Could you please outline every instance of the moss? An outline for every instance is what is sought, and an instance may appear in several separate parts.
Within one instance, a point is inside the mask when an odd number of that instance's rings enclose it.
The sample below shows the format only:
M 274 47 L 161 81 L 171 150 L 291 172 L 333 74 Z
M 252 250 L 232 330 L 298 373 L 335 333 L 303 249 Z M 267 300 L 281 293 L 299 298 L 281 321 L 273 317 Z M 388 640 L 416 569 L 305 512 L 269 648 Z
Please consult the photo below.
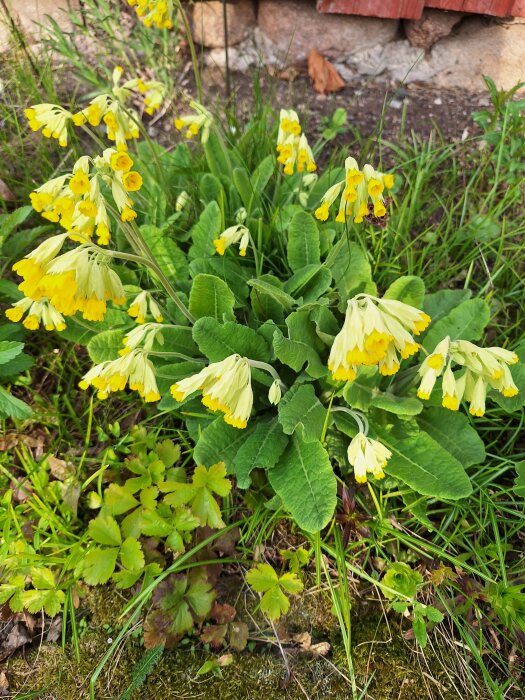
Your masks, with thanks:
M 324 594 L 305 595 L 293 605 L 285 623 L 289 631 L 309 631 L 315 642 L 328 638 L 332 646 L 329 661 L 287 648 L 287 660 L 292 673 L 288 679 L 282 657 L 276 647 L 263 648 L 259 651 L 234 654 L 234 663 L 222 669 L 222 676 L 197 676 L 198 671 L 209 656 L 202 648 L 188 643 L 165 652 L 141 689 L 135 692 L 133 700 L 145 700 L 161 697 L 165 700 L 198 697 L 203 700 L 269 700 L 303 697 L 302 686 L 310 700 L 346 700 L 351 697 L 345 651 L 342 645 L 336 620 L 330 613 L 330 601 Z M 355 610 L 352 620 L 353 660 L 358 686 L 362 687 L 369 681 L 368 694 L 376 700 L 438 698 L 442 700 L 457 700 L 458 695 L 440 661 L 429 652 L 414 651 L 414 644 L 405 642 L 400 633 L 398 617 L 394 617 L 390 625 L 376 605 Z M 97 588 L 88 593 L 82 603 L 91 609 L 91 628 L 80 637 L 80 662 L 69 647 L 64 653 L 57 645 L 45 644 L 23 656 L 18 655 L 8 661 L 5 670 L 16 698 L 24 692 L 40 690 L 40 697 L 61 700 L 82 700 L 89 697 L 89 678 L 106 651 L 111 632 L 101 625 L 115 627 L 123 602 L 122 597 L 109 589 Z M 97 700 L 116 698 L 128 687 L 134 667 L 144 652 L 139 638 L 131 638 L 103 670 L 97 685 Z M 454 662 L 451 657 L 448 672 L 453 675 Z

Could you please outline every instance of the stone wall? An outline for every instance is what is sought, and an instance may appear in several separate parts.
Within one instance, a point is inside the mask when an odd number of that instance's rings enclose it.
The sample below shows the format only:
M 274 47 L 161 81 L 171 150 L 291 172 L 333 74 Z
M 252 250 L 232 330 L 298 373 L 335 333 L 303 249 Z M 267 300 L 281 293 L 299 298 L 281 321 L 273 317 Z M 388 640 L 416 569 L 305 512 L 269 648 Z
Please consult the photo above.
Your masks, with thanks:
M 275 65 L 281 68 L 304 65 L 309 49 L 315 48 L 333 62 L 344 79 L 362 76 L 379 77 L 389 81 L 421 81 L 444 87 L 458 87 L 467 90 L 481 90 L 484 86 L 482 75 L 490 75 L 500 87 L 507 89 L 525 79 L 525 19 L 493 19 L 481 16 L 427 9 L 419 20 L 395 20 L 317 13 L 314 0 L 231 0 L 228 4 L 229 63 L 233 69 L 242 70 L 259 65 Z M 188 8 L 195 39 L 209 50 L 205 59 L 207 64 L 224 68 L 225 58 L 221 2 L 202 2 Z
M 490 75 L 500 87 L 507 89 L 525 79 L 525 19 L 505 20 L 438 10 L 426 9 L 420 20 L 395 20 L 317 13 L 315 0 L 227 0 L 229 64 L 235 71 L 263 65 L 284 68 L 290 66 L 305 67 L 308 51 L 313 47 L 333 62 L 344 79 L 363 76 L 383 79 L 387 81 L 422 81 L 445 87 L 459 87 L 468 90 L 484 89 L 482 75 Z M 221 0 L 195 2 L 185 1 L 194 40 L 205 48 L 205 61 L 209 66 L 225 66 L 223 8 Z M 38 41 L 40 24 L 48 14 L 64 26 L 69 26 L 65 10 L 78 4 L 78 0 L 6 0 L 17 22 L 32 41 Z M 6 48 L 8 33 L 0 11 L 0 51 Z

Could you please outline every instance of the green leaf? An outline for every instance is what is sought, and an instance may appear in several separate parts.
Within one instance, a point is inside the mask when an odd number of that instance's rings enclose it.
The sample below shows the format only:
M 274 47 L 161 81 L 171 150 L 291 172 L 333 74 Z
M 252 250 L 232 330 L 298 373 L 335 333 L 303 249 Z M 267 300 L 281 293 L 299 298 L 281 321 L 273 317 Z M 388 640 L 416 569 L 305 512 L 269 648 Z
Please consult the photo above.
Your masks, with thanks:
M 425 288 L 423 280 L 417 276 L 407 275 L 399 278 L 392 283 L 385 292 L 384 298 L 397 300 L 417 308 L 422 308 L 425 295 Z
M 11 233 L 29 217 L 34 210 L 32 206 L 27 205 L 18 208 L 5 217 L 0 219 L 0 249 L 3 245 L 5 240 L 8 236 Z
M 260 163 L 254 171 L 251 177 L 251 182 L 252 188 L 258 200 L 260 200 L 260 196 L 271 178 L 275 170 L 274 159 L 273 155 L 267 155 Z
M 107 515 L 120 515 L 137 506 L 140 502 L 125 488 L 113 482 L 104 492 L 104 510 Z
M 224 498 L 230 491 L 233 484 L 226 477 L 226 467 L 224 462 L 219 462 L 208 469 L 202 465 L 197 466 L 194 472 L 191 485 L 180 483 L 172 482 L 170 486 L 171 493 L 164 499 L 167 504 L 177 506 L 187 503 L 191 506 L 193 514 L 200 520 L 201 526 L 207 526 L 217 529 L 225 526 L 221 516 L 220 508 L 215 498 L 214 494 Z
M 379 391 L 377 388 L 380 378 L 377 367 L 359 367 L 356 379 L 351 382 L 347 382 L 343 390 L 343 395 L 344 399 L 349 406 L 356 409 L 364 411 L 368 411 L 374 397 L 376 397 Z
M 373 281 L 370 263 L 362 248 L 357 244 L 349 241 L 343 235 L 332 249 L 326 259 L 326 266 L 330 269 L 341 299 L 342 306 L 345 306 L 346 300 L 358 293 L 376 294 L 377 290 Z
M 384 432 L 380 432 L 380 441 L 386 445 L 393 453 L 385 469 L 386 473 L 399 479 L 416 491 L 424 495 L 444 499 L 456 500 L 470 495 L 472 488 L 470 481 L 461 463 L 444 448 L 424 431 L 420 431 L 416 436 L 400 440 L 396 440 Z
M 227 470 L 237 478 L 237 487 L 245 489 L 250 486 L 250 473 L 255 468 L 270 469 L 279 459 L 288 443 L 288 439 L 284 434 L 281 426 L 276 417 L 267 421 L 259 420 L 251 434 L 247 436 L 233 460 L 233 465 Z
M 137 572 L 143 569 L 145 564 L 144 555 L 140 543 L 134 537 L 128 537 L 122 544 L 120 551 L 120 559 L 124 568 L 132 572 Z
M 515 462 L 516 477 L 514 483 L 514 490 L 517 495 L 521 497 L 525 497 L 525 461 L 521 461 L 516 463 Z
M 309 319 L 309 310 L 302 310 L 292 313 L 287 317 L 286 322 L 288 329 L 288 338 L 277 328 L 274 333 L 273 344 L 276 357 L 282 362 L 298 372 L 307 364 L 307 374 L 316 378 L 324 377 L 327 373 L 327 368 L 320 359 L 317 349 L 323 346 L 317 335 L 315 323 Z
M 212 200 L 205 208 L 201 214 L 198 221 L 192 228 L 190 232 L 190 238 L 192 244 L 189 250 L 190 259 L 210 256 L 215 254 L 215 248 L 212 241 L 217 238 L 221 232 L 221 212 L 218 203 Z
M 115 519 L 108 515 L 101 515 L 90 521 L 88 527 L 89 534 L 93 540 L 99 544 L 111 546 L 120 546 L 122 540 L 119 527 Z
M 194 259 L 190 265 L 190 271 L 193 277 L 201 273 L 214 275 L 225 281 L 235 296 L 237 305 L 241 307 L 251 291 L 246 282 L 253 276 L 254 272 L 253 268 L 241 264 L 238 259 L 230 256 L 220 256 L 216 255 L 212 257 Z
M 251 279 L 247 281 L 247 284 L 251 286 L 258 294 L 267 295 L 282 306 L 286 311 L 290 311 L 296 303 L 294 298 L 279 287 L 265 279 L 259 279 Z
M 195 616 L 200 620 L 206 618 L 209 614 L 211 610 L 212 604 L 215 598 L 215 592 L 209 582 L 202 578 L 198 578 L 197 580 L 191 583 L 185 595 L 185 598 L 190 606 Z
M 427 432 L 435 441 L 453 455 L 465 468 L 475 464 L 482 463 L 485 459 L 485 450 L 483 442 L 467 417 L 462 413 L 435 407 L 430 407 L 418 416 L 417 421 L 421 428 Z
M 33 567 L 31 570 L 31 580 L 34 588 L 41 589 L 54 589 L 56 585 L 55 578 L 53 572 L 49 568 L 45 567 Z
M 8 417 L 21 420 L 26 419 L 32 416 L 32 409 L 24 402 L 13 396 L 2 387 L 0 387 L 0 417 Z
M 271 565 L 264 563 L 260 563 L 246 574 L 246 579 L 251 588 L 256 592 L 263 593 L 273 588 L 278 584 L 279 578 L 275 570 Z
M 263 613 L 267 614 L 271 620 L 276 620 L 288 611 L 290 603 L 284 591 L 291 595 L 299 594 L 303 590 L 303 585 L 295 573 L 287 573 L 279 578 L 273 567 L 265 563 L 261 563 L 249 571 L 246 576 L 247 582 L 254 591 L 264 594 L 261 599 L 260 607 Z
M 405 397 L 397 396 L 389 392 L 378 392 L 372 398 L 370 404 L 371 406 L 399 415 L 412 416 L 420 414 L 423 409 L 423 404 L 417 398 L 411 397 Z
M 194 461 L 199 464 L 210 465 L 220 461 L 224 461 L 229 471 L 233 470 L 234 460 L 237 452 L 247 438 L 253 429 L 253 426 L 243 429 L 238 429 L 226 424 L 222 416 L 219 416 L 203 430 L 195 446 L 193 457 Z
M 425 610 L 425 614 L 428 620 L 435 623 L 439 623 L 443 621 L 444 617 L 443 613 L 432 606 L 428 605 Z
M 217 362 L 232 354 L 238 354 L 255 360 L 266 361 L 270 360 L 270 350 L 264 338 L 251 328 L 232 322 L 221 324 L 215 319 L 207 316 L 198 320 L 193 327 L 193 337 L 201 352 L 205 354 L 211 362 Z
M 324 528 L 333 515 L 336 505 L 336 479 L 327 453 L 320 442 L 305 442 L 299 434 L 295 432 L 288 447 L 277 464 L 269 470 L 268 475 L 270 483 L 300 527 L 308 532 L 316 532 Z
M 434 323 L 441 319 L 462 303 L 470 298 L 471 294 L 470 290 L 466 289 L 452 290 L 445 289 L 434 293 L 425 295 L 423 306 L 423 310 L 429 315 Z
M 236 167 L 233 171 L 233 182 L 241 198 L 244 205 L 249 212 L 251 208 L 252 201 L 255 194 L 248 172 L 245 167 Z
M 257 288 L 253 287 L 250 292 L 250 301 L 253 313 L 258 320 L 265 321 L 271 320 L 278 325 L 284 324 L 284 306 L 272 296 L 258 290 Z M 265 274 L 258 279 L 267 282 L 278 289 L 282 289 L 282 283 L 271 275 Z
M 278 406 L 278 418 L 283 430 L 287 435 L 291 435 L 298 429 L 302 429 L 305 442 L 319 441 L 326 420 L 327 412 L 317 397 L 312 384 L 302 384 L 298 388 L 294 387 L 284 394 Z
M 111 577 L 114 571 L 119 551 L 119 547 L 105 548 L 99 548 L 97 547 L 89 551 L 84 559 L 82 571 L 84 581 L 89 585 L 97 585 L 106 583 Z
M 65 598 L 64 592 L 60 590 L 28 590 L 21 593 L 21 598 L 23 605 L 31 614 L 35 614 L 43 610 L 50 617 L 55 617 L 60 611 Z
M 427 633 L 425 621 L 422 617 L 415 617 L 412 624 L 414 635 L 418 643 L 423 650 L 426 646 L 427 642 Z
M 332 280 L 332 276 L 328 268 L 319 264 L 313 264 L 304 267 L 297 271 L 284 285 L 284 290 L 297 299 L 301 298 L 304 304 L 315 301 L 330 288 Z
M 189 310 L 196 318 L 211 317 L 219 321 L 226 319 L 230 320 L 234 318 L 233 310 L 235 303 L 235 296 L 226 283 L 217 276 L 206 274 L 199 274 L 194 278 L 189 297 Z
M 91 361 L 96 364 L 109 360 L 115 360 L 118 356 L 119 351 L 124 347 L 122 342 L 126 331 L 122 330 L 106 330 L 92 337 L 87 344 L 87 348 Z
M 24 353 L 21 353 L 6 364 L 0 365 L 0 379 L 4 379 L 12 377 L 21 373 L 30 368 L 34 363 L 34 358 Z
M 287 256 L 289 265 L 293 272 L 296 272 L 308 265 L 316 265 L 320 263 L 320 243 L 318 226 L 313 216 L 305 212 L 297 212 L 292 219 L 288 231 L 288 237 Z
M 0 365 L 5 364 L 9 362 L 21 354 L 24 344 L 20 342 L 10 341 L 0 341 Z
M 446 315 L 432 324 L 423 341 L 423 346 L 428 352 L 432 352 L 440 341 L 448 335 L 453 340 L 461 339 L 470 341 L 479 340 L 482 336 L 484 330 L 490 319 L 490 310 L 488 305 L 483 299 L 469 299 L 453 309 Z
M 201 198 L 205 204 L 218 199 L 222 186 L 218 178 L 214 175 L 210 173 L 204 173 L 200 179 L 199 184 L 199 193 Z
M 169 237 L 169 233 L 153 225 L 141 225 L 140 232 L 152 254 L 155 261 L 163 272 L 169 279 L 173 279 L 179 281 L 187 279 L 189 274 L 188 262 L 185 255 L 175 242 Z

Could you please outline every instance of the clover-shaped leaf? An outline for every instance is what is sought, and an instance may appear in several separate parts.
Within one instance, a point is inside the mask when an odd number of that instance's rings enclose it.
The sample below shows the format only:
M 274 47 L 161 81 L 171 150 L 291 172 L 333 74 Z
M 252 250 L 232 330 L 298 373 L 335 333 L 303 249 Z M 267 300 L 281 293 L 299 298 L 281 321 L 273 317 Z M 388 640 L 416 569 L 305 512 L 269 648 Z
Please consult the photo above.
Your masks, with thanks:
M 288 612 L 290 604 L 286 593 L 294 595 L 302 591 L 303 585 L 295 573 L 290 572 L 286 573 L 279 577 L 273 567 L 268 564 L 261 563 L 247 573 L 246 577 L 249 584 L 255 591 L 263 594 L 261 599 L 260 606 L 261 610 L 272 620 L 278 620 L 282 615 Z

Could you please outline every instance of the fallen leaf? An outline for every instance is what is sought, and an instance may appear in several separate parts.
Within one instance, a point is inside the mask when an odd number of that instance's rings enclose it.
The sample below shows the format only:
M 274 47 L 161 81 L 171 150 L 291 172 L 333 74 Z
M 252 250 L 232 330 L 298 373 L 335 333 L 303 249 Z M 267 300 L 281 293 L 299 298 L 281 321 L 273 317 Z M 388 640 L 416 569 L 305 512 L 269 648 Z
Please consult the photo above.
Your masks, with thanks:
M 61 481 L 65 481 L 69 477 L 73 475 L 75 471 L 75 468 L 73 464 L 62 459 L 49 455 L 46 459 L 47 463 L 49 466 L 50 471 L 54 478 Z
M 313 84 L 314 90 L 319 93 L 324 94 L 338 91 L 344 88 L 345 84 L 339 75 L 335 67 L 327 60 L 315 49 L 311 49 L 308 55 L 308 72 Z
M 216 649 L 221 647 L 227 633 L 228 628 L 228 624 L 220 624 L 216 625 L 208 625 L 205 627 L 200 635 L 200 639 L 203 643 L 208 644 Z
M 210 616 L 217 624 L 221 625 L 233 621 L 236 615 L 236 611 L 234 607 L 226 603 L 222 604 L 216 602 L 213 607 Z
M 15 196 L 5 182 L 0 178 L 0 197 L 6 201 L 13 202 L 15 201 Z
M 241 622 L 233 622 L 230 626 L 229 644 L 232 649 L 236 651 L 241 651 L 247 646 L 249 632 L 247 623 Z
M 9 688 L 9 682 L 5 673 L 4 671 L 0 672 L 0 694 L 4 695 L 5 693 Z

